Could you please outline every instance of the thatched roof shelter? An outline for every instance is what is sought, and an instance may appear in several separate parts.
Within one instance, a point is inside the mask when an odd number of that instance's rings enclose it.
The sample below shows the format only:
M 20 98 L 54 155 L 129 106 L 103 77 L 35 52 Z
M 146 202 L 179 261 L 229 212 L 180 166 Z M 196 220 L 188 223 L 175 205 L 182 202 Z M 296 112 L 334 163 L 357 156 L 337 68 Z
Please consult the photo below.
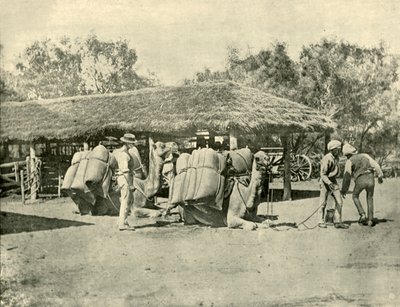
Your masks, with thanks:
M 0 140 L 38 141 L 42 139 L 53 140 L 66 140 L 104 134 L 113 130 L 159 133 L 174 135 L 193 135 L 197 129 L 207 129 L 216 133 L 226 134 L 230 129 L 235 129 L 241 133 L 280 132 L 319 131 L 333 128 L 334 124 L 316 110 L 294 102 L 267 94 L 258 90 L 230 82 L 206 83 L 177 87 L 159 87 L 115 94 L 109 94 L 20 102 L 6 102 L 1 104 L 1 123 Z

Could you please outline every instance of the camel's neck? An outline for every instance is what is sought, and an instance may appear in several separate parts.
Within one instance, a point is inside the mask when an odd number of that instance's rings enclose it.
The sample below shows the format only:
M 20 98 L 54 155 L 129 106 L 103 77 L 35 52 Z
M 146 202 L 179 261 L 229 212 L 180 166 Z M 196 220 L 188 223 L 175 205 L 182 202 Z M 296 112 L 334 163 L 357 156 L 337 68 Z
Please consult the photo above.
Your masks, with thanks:
M 254 160 L 253 164 L 250 183 L 245 192 L 244 198 L 246 202 L 246 207 L 250 209 L 256 206 L 260 203 L 261 188 L 262 180 L 262 176 L 261 172 L 256 169 L 256 163 Z
M 154 152 L 150 152 L 149 161 L 149 169 L 147 178 L 144 181 L 145 188 L 146 192 L 146 197 L 151 198 L 156 195 L 159 191 L 161 187 L 161 175 L 163 163 L 162 159 L 154 154 Z

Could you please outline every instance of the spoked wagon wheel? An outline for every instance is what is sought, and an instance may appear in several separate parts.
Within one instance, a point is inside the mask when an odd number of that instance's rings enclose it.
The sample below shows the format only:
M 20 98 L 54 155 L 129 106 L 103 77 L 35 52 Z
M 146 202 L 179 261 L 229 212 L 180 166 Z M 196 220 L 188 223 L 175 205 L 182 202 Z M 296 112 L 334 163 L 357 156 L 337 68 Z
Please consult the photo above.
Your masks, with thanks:
M 311 161 L 307 156 L 303 155 L 296 155 L 291 157 L 291 180 L 294 181 L 304 181 L 310 178 L 310 176 L 312 172 L 312 165 Z

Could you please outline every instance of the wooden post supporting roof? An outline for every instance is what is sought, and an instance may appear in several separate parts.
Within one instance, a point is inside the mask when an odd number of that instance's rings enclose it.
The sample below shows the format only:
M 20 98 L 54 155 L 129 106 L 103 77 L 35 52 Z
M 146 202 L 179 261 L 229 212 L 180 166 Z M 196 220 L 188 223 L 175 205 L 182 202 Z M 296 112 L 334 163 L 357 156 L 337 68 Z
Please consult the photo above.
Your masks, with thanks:
M 24 178 L 24 174 L 23 170 L 20 170 L 20 182 L 21 192 L 22 204 L 25 205 L 25 193 Z
M 237 139 L 238 133 L 236 129 L 235 128 L 231 128 L 229 132 L 230 149 L 230 150 L 234 150 L 238 149 L 238 144 Z
M 31 181 L 31 200 L 36 200 L 37 198 L 37 190 L 38 182 L 36 181 L 38 176 L 37 177 L 36 160 L 36 155 L 35 151 L 34 144 L 31 143 L 30 146 L 30 167 L 31 173 L 30 171 L 30 176 L 29 180 Z
M 281 136 L 281 138 L 283 149 L 284 170 L 283 187 L 283 200 L 291 200 L 291 173 L 290 156 L 291 152 L 290 137 L 290 133 L 286 133 Z

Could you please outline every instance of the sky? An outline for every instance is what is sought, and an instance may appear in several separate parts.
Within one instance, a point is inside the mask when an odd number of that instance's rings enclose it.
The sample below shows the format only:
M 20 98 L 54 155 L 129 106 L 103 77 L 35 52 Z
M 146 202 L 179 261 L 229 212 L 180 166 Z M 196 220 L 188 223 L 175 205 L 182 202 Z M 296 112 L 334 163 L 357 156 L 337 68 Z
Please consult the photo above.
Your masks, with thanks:
M 3 68 L 10 70 L 15 66 L 17 56 L 30 42 L 47 38 L 57 39 L 65 35 L 71 37 L 84 37 L 91 33 L 97 34 L 100 39 L 107 40 L 127 39 L 138 54 L 138 61 L 135 67 L 142 73 L 149 71 L 156 73 L 162 83 L 168 85 L 178 85 L 185 78 L 192 78 L 194 73 L 207 67 L 213 70 L 220 70 L 224 68 L 228 46 L 237 46 L 244 54 L 257 52 L 263 48 L 268 48 L 276 41 L 287 42 L 289 55 L 297 61 L 302 46 L 319 42 L 323 37 L 341 39 L 367 47 L 373 47 L 384 41 L 390 53 L 400 54 L 400 0 L 271 0 L 140 0 L 11 0 L 0 0 L 0 42 L 3 46 Z

